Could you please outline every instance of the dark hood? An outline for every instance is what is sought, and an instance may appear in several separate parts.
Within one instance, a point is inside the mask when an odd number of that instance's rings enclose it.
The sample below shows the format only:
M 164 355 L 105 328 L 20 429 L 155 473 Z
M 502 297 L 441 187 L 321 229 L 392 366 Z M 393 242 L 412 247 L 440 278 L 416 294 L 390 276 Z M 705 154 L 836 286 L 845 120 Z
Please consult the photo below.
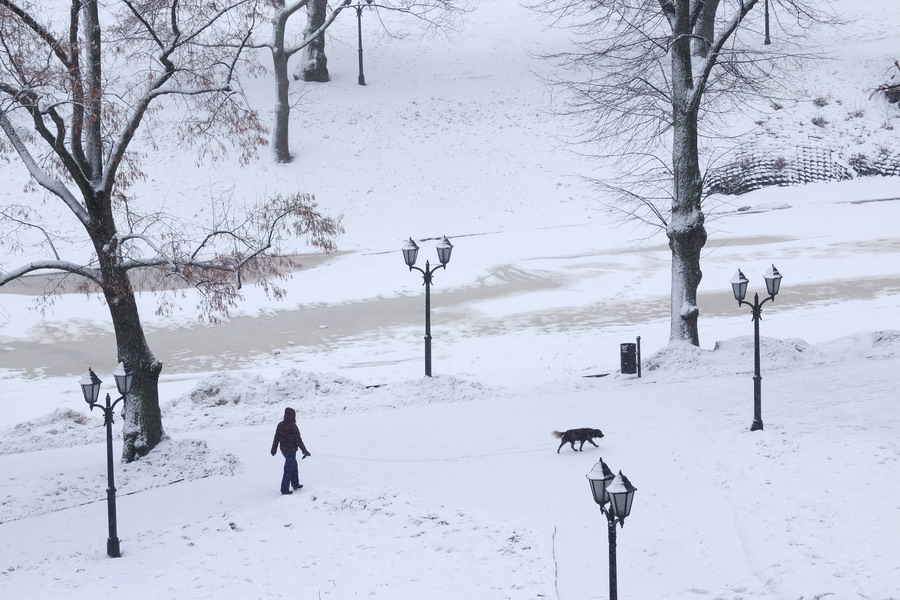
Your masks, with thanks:
M 296 414 L 294 408 L 286 407 L 284 415 L 284 420 L 290 422 L 296 422 Z

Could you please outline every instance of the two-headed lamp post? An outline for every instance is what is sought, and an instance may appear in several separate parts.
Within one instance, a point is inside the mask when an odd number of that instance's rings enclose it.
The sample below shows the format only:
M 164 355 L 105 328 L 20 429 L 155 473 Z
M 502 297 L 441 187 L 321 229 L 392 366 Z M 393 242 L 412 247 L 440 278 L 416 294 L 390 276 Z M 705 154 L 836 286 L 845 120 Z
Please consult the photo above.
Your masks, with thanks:
M 133 380 L 133 371 L 121 361 L 113 372 L 117 387 L 121 396 L 111 403 L 110 393 L 106 393 L 105 406 L 97 403 L 100 392 L 101 381 L 90 367 L 79 382 L 85 399 L 92 411 L 95 406 L 103 411 L 106 429 L 107 467 L 108 486 L 107 491 L 108 527 L 107 554 L 111 557 L 121 557 L 117 531 L 116 503 L 114 478 L 112 436 L 113 411 L 116 405 L 125 398 L 130 391 Z
M 587 475 L 594 500 L 600 507 L 608 522 L 609 562 L 609 600 L 617 600 L 616 534 L 615 525 L 619 524 L 623 528 L 625 519 L 630 514 L 634 496 L 636 489 L 621 472 L 615 476 L 601 458 Z
M 424 270 L 415 266 L 419 247 L 410 237 L 401 249 L 404 261 L 411 271 L 416 270 L 422 274 L 426 290 L 425 297 L 425 376 L 432 377 L 431 360 L 431 330 L 430 307 L 430 290 L 433 273 L 440 268 L 445 268 L 450 259 L 453 246 L 445 235 L 436 247 L 440 264 L 432 268 L 427 260 Z
M 764 276 L 769 296 L 760 301 L 759 294 L 755 292 L 753 303 L 745 301 L 749 281 L 739 269 L 731 281 L 734 296 L 739 306 L 745 305 L 750 307 L 754 324 L 754 358 L 755 362 L 754 381 L 754 416 L 750 431 L 763 430 L 763 423 L 761 415 L 761 388 L 759 324 L 762 306 L 766 301 L 773 300 L 780 290 L 782 276 L 773 264 L 767 271 Z

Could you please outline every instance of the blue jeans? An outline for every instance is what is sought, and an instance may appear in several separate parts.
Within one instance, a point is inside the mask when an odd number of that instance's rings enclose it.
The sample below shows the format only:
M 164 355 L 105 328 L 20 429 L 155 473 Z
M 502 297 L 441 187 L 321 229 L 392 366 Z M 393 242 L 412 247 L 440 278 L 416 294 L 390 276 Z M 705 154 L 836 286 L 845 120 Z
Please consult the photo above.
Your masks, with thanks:
M 289 486 L 293 486 L 295 488 L 299 487 L 299 479 L 298 464 L 296 456 L 297 452 L 298 451 L 288 452 L 281 451 L 285 459 L 284 470 L 281 486 L 281 492 L 285 493 L 289 490 Z

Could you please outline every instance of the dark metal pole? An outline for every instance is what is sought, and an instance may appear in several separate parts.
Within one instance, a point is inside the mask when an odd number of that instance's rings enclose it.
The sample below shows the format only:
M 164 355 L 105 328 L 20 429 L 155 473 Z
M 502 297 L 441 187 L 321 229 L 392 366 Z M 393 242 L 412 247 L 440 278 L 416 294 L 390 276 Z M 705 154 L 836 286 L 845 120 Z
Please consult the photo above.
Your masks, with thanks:
M 608 526 L 609 552 L 609 596 L 610 600 L 617 600 L 617 578 L 616 555 L 616 531 L 615 527 L 616 523 L 615 517 L 609 512 L 607 512 Z
M 754 326 L 754 358 L 755 364 L 754 379 L 754 419 L 750 431 L 763 430 L 763 424 L 761 416 L 761 384 L 760 361 L 760 347 L 759 322 L 761 319 L 761 306 L 757 292 L 754 297 L 754 303 L 752 306 Z
M 431 331 L 430 308 L 430 288 L 432 277 L 432 272 L 428 261 L 426 261 L 426 268 L 424 273 L 424 277 L 426 289 L 425 296 L 425 376 L 432 377 L 431 358 Z
M 637 372 L 637 377 L 641 379 L 641 347 L 640 343 L 641 337 L 637 335 L 636 340 L 636 350 Z
M 362 37 L 361 18 L 363 6 L 359 5 L 354 8 L 356 8 L 358 19 L 358 55 L 359 67 L 358 84 L 362 86 L 366 85 L 363 69 L 363 56 Z
M 120 551 L 119 540 L 117 536 L 116 507 L 116 490 L 114 480 L 112 426 L 113 418 L 113 408 L 110 404 L 110 397 L 108 393 L 106 396 L 106 405 L 104 412 L 107 442 L 107 464 L 108 486 L 107 490 L 108 522 L 109 536 L 107 542 L 107 554 L 111 557 L 121 557 Z
M 764 7 L 765 36 L 764 43 L 766 46 L 771 44 L 770 36 L 769 23 L 769 0 L 765 0 Z

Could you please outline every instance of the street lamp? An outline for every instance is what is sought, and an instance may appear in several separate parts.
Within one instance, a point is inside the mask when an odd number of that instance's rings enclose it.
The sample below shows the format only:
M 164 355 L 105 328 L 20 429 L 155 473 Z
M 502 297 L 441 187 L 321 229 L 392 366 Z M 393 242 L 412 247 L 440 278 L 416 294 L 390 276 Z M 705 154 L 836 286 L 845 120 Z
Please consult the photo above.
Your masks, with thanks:
M 751 308 L 754 325 L 754 357 L 755 361 L 754 388 L 754 418 L 750 430 L 763 430 L 763 424 L 761 416 L 761 390 L 760 357 L 759 322 L 761 318 L 761 308 L 766 301 L 773 300 L 780 290 L 782 276 L 773 265 L 767 271 L 764 276 L 769 296 L 760 302 L 758 293 L 755 293 L 753 303 L 743 300 L 746 296 L 749 281 L 739 269 L 731 281 L 734 296 L 739 306 L 745 305 Z
M 113 411 L 116 405 L 125 398 L 130 391 L 133 380 L 133 371 L 121 361 L 113 372 L 117 387 L 121 396 L 111 404 L 111 397 L 107 392 L 104 406 L 97 403 L 100 392 L 101 381 L 90 367 L 79 382 L 85 399 L 92 411 L 95 406 L 103 410 L 106 429 L 107 455 L 107 474 L 108 478 L 107 499 L 109 536 L 107 542 L 107 554 L 111 557 L 120 557 L 119 540 L 117 536 L 116 507 L 113 461 L 112 436 Z
M 363 9 L 367 6 L 371 6 L 374 0 L 366 0 L 366 5 L 361 2 L 353 6 L 356 10 L 358 21 L 358 59 L 359 65 L 358 84 L 362 86 L 366 85 L 363 69 L 363 59 L 362 36 L 361 17 Z
M 608 522 L 609 562 L 609 600 L 617 600 L 616 534 L 615 526 L 617 522 L 623 528 L 625 518 L 630 515 L 634 494 L 636 489 L 621 472 L 615 476 L 601 458 L 586 476 L 589 482 L 594 500 L 600 507 Z
M 445 268 L 450 259 L 453 246 L 445 235 L 436 247 L 440 264 L 432 268 L 428 260 L 424 270 L 415 266 L 419 247 L 410 237 L 401 249 L 405 263 L 411 271 L 415 269 L 423 275 L 424 284 L 426 289 L 425 302 L 425 376 L 432 377 L 431 362 L 431 331 L 430 308 L 430 288 L 434 271 L 440 268 Z

